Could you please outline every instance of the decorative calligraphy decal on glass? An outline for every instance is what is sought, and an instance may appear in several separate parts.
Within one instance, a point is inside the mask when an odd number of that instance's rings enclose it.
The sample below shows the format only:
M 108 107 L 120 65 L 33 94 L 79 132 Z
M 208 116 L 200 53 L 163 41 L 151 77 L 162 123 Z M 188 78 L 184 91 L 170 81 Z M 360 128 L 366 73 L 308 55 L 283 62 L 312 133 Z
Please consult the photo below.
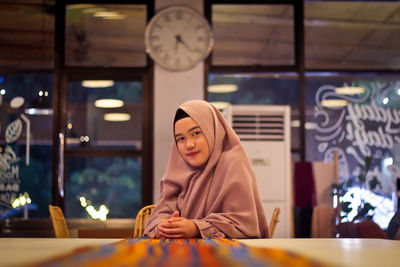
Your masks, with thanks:
M 361 82 L 356 85 L 365 88 L 365 92 L 352 95 L 339 93 L 335 86 L 327 85 L 321 86 L 317 91 L 315 97 L 316 105 L 314 109 L 314 117 L 316 125 L 314 138 L 317 142 L 317 150 L 323 157 L 325 161 L 333 161 L 333 151 L 339 152 L 339 172 L 341 179 L 346 179 L 351 176 L 358 176 L 361 170 L 359 165 L 364 165 L 364 160 L 367 156 L 372 158 L 373 165 L 367 177 L 367 181 L 375 176 L 382 182 L 377 194 L 391 199 L 395 190 L 395 179 L 400 177 L 400 95 L 398 91 L 400 87 L 400 82 Z M 327 100 L 340 100 L 342 105 L 326 105 Z
M 25 164 L 29 167 L 30 159 L 30 120 L 25 115 L 21 113 L 19 118 L 15 119 L 6 126 L 4 135 L 6 144 L 2 147 L 0 147 L 0 215 L 4 213 L 7 209 L 11 208 L 11 203 L 12 199 L 16 198 L 18 191 L 19 193 L 21 180 L 20 181 L 19 168 L 20 158 L 15 150 L 15 146 L 13 145 L 21 136 L 23 128 L 26 128 L 26 146 Z M 15 97 L 10 102 L 10 108 L 17 109 L 21 107 L 24 103 L 24 99 L 21 97 Z

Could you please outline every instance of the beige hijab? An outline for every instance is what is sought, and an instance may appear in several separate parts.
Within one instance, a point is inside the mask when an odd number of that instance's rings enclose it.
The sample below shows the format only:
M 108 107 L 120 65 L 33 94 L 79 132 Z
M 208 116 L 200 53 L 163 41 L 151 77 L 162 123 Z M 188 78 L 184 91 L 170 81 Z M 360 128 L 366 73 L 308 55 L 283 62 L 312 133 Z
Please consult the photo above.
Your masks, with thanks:
M 171 216 L 174 211 L 179 211 L 180 216 L 194 221 L 200 231 L 202 238 L 220 238 L 224 237 L 237 238 L 263 238 L 268 237 L 268 229 L 257 186 L 254 173 L 238 137 L 217 109 L 209 103 L 199 100 L 192 100 L 182 104 L 179 108 L 185 111 L 201 128 L 208 142 L 210 153 L 209 161 L 203 166 L 199 168 L 192 167 L 184 161 L 180 155 L 174 142 L 165 174 L 161 181 L 161 193 L 156 207 L 148 221 L 144 236 L 155 237 L 157 226 L 160 220 Z

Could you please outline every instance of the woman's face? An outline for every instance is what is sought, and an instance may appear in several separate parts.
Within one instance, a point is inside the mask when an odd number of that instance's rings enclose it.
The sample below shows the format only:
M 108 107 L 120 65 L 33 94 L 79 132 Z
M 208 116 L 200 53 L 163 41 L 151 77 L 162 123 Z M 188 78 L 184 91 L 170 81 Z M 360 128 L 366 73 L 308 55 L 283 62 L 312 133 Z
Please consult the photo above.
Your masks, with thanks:
M 208 143 L 205 136 L 203 132 L 196 122 L 190 117 L 186 117 L 177 121 L 175 124 L 175 140 L 177 145 L 178 151 L 182 158 L 190 165 L 194 167 L 199 167 L 205 164 L 208 160 L 210 153 Z

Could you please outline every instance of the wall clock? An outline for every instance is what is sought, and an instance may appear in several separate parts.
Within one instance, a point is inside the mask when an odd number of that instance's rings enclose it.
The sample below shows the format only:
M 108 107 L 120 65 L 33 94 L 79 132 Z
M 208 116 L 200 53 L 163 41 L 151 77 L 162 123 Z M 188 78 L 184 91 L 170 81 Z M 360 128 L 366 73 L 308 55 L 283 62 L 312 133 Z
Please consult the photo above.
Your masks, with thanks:
M 213 47 L 214 41 L 210 26 L 205 18 L 198 12 L 190 8 L 182 6 L 172 6 L 164 9 L 156 14 L 147 25 L 145 32 L 145 41 L 146 51 L 155 62 L 164 68 L 171 71 L 182 71 L 190 69 L 194 67 L 208 56 Z

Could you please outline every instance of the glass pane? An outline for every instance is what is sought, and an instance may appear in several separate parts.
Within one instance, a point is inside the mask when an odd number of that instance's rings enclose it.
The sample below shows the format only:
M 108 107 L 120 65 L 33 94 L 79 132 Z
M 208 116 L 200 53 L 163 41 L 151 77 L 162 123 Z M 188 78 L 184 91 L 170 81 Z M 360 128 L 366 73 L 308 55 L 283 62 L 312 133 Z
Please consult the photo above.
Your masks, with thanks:
M 400 69 L 400 63 L 400 18 L 398 11 L 400 7 L 400 2 L 387 2 L 377 1 L 373 2 L 359 1 L 350 2 L 346 1 L 340 2 L 336 1 L 314 1 L 305 3 L 305 38 L 306 42 L 305 47 L 305 62 L 307 68 L 318 69 L 328 68 L 341 69 Z
M 0 66 L 10 68 L 37 69 L 48 69 L 53 67 L 54 55 L 54 1 L 43 1 L 28 2 L 30 1 L 0 1 L 0 16 L 1 34 L 0 57 Z
M 215 46 L 212 55 L 212 65 L 218 65 L 294 65 L 294 34 L 293 7 L 289 5 L 212 5 L 212 25 L 215 41 Z
M 67 148 L 92 148 L 141 149 L 142 145 L 142 106 L 141 102 L 142 94 L 142 86 L 141 82 L 133 81 L 105 81 L 113 83 L 108 85 L 110 87 L 83 87 L 83 82 L 69 82 L 67 88 L 68 92 L 67 117 Z
M 77 4 L 67 6 L 66 15 L 66 56 L 65 61 L 67 66 L 89 66 L 122 67 L 120 66 L 130 67 L 147 66 L 144 42 L 144 33 L 146 22 L 146 5 L 122 5 L 100 4 Z
M 223 107 L 228 103 L 232 104 L 251 105 L 291 105 L 292 130 L 291 128 L 292 139 L 291 144 L 293 149 L 300 148 L 299 137 L 299 114 L 298 110 L 299 104 L 299 96 L 297 75 L 293 73 L 271 73 L 249 74 L 209 74 L 208 99 L 210 102 Z M 222 90 L 220 86 L 224 86 L 231 87 L 231 90 L 220 92 L 214 92 Z
M 307 161 L 333 161 L 333 153 L 337 151 L 339 159 L 339 170 L 340 180 L 347 183 L 349 193 L 344 200 L 349 201 L 356 205 L 360 200 L 360 194 L 364 194 L 362 198 L 377 208 L 369 213 L 378 224 L 385 230 L 395 210 L 396 193 L 396 179 L 400 178 L 400 85 L 400 76 L 387 76 L 371 77 L 359 75 L 345 76 L 339 75 L 335 77 L 308 77 L 306 94 L 307 100 L 306 149 Z M 366 157 L 372 157 L 371 167 L 366 176 L 366 180 L 360 184 L 366 163 Z M 354 208 L 346 217 L 344 221 L 352 219 L 357 213 Z
M 134 218 L 141 206 L 141 158 L 127 158 L 111 157 L 109 158 L 68 158 L 66 168 L 67 177 L 66 184 L 66 216 L 76 218 L 90 218 L 95 219 L 101 216 L 105 216 L 108 218 Z
M 17 74 L 15 75 L 0 76 L 0 218 L 4 217 L 23 216 L 23 208 L 19 197 L 25 195 L 25 200 L 29 194 L 30 201 L 28 217 L 48 217 L 48 205 L 50 201 L 51 193 L 52 149 L 52 85 L 52 75 L 28 74 Z M 14 201 L 19 198 L 18 202 Z

